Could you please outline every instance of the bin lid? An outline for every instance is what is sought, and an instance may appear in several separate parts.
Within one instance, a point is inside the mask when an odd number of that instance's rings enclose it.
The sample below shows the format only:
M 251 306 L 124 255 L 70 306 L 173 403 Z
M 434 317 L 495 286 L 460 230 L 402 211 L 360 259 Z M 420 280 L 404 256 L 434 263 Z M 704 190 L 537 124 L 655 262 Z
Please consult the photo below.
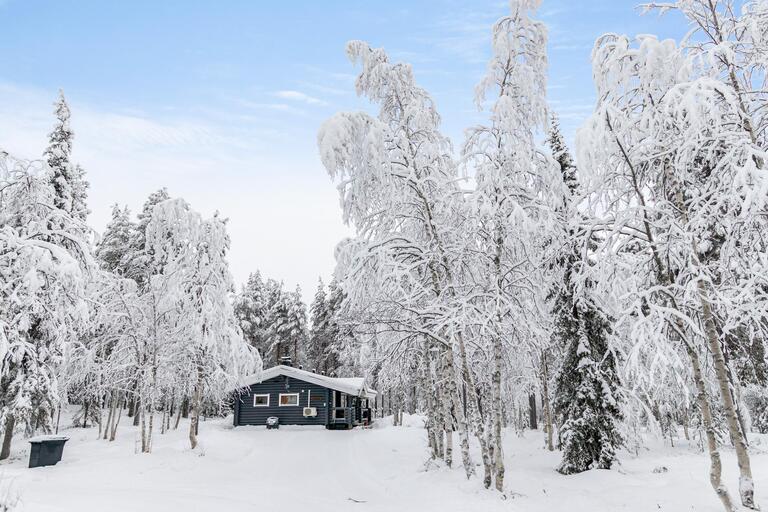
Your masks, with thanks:
M 59 435 L 40 435 L 42 436 L 37 436 L 29 439 L 28 442 L 33 443 L 38 443 L 56 441 L 65 441 L 69 440 L 69 436 Z

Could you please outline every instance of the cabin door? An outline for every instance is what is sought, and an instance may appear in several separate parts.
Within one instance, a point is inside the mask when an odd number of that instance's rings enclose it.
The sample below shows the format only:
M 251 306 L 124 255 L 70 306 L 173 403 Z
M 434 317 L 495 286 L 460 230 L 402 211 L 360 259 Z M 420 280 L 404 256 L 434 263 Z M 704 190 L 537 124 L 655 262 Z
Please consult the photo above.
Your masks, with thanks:
M 347 405 L 347 395 L 338 391 L 333 391 L 333 403 L 334 419 L 341 420 L 345 420 L 345 409 Z

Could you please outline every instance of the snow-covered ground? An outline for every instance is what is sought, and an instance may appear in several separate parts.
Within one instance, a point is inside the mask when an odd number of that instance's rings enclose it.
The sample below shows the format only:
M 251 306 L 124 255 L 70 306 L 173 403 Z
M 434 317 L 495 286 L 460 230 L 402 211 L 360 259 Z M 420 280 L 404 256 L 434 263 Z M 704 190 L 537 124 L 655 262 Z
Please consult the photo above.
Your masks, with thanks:
M 71 437 L 65 448 L 63 461 L 52 467 L 27 469 L 28 449 L 23 439 L 15 442 L 12 460 L 0 465 L 3 481 L 12 483 L 21 494 L 24 512 L 75 511 L 81 512 L 160 511 L 323 511 L 482 512 L 509 511 L 537 512 L 656 511 L 718 511 L 722 510 L 707 481 L 707 457 L 683 445 L 673 449 L 655 443 L 652 450 L 643 450 L 638 457 L 623 453 L 620 466 L 610 471 L 594 471 L 566 477 L 553 471 L 559 455 L 542 449 L 542 435 L 530 431 L 522 438 L 510 432 L 506 449 L 508 499 L 502 500 L 496 492 L 482 490 L 480 479 L 465 480 L 462 469 L 433 468 L 425 472 L 426 451 L 425 433 L 416 417 L 410 417 L 404 427 L 392 427 L 383 419 L 376 428 L 334 432 L 316 428 L 283 427 L 275 432 L 259 427 L 232 428 L 229 420 L 205 421 L 200 432 L 204 455 L 189 450 L 184 428 L 155 437 L 154 454 L 134 454 L 135 435 L 132 427 L 123 426 L 115 443 L 96 440 L 96 429 L 68 429 L 63 432 Z M 755 439 L 753 466 L 760 505 L 768 511 L 768 437 Z M 737 486 L 734 456 L 728 451 L 724 455 L 726 481 L 734 492 Z M 653 473 L 658 466 L 666 466 L 667 472 Z

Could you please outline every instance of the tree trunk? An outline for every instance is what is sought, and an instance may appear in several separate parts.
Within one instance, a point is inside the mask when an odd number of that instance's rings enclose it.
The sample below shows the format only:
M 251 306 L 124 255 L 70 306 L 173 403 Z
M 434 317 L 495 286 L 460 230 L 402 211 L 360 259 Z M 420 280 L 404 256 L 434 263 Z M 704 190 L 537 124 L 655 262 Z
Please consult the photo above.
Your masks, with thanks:
M 198 367 L 197 374 L 197 379 L 194 390 L 192 399 L 190 402 L 190 421 L 189 438 L 192 451 L 197 447 L 198 443 L 197 436 L 198 431 L 199 415 L 200 402 L 202 393 L 202 370 Z
M 135 423 L 137 417 L 140 417 L 141 431 L 141 443 L 142 453 L 150 453 L 149 442 L 147 435 L 146 412 L 142 410 L 137 407 L 135 411 L 134 422 Z
M 138 426 L 141 418 L 144 414 L 143 415 L 142 405 L 140 400 L 137 396 L 133 403 L 134 410 L 133 421 L 133 426 Z
M 741 385 L 736 374 L 731 367 L 725 353 L 724 354 L 725 364 L 726 366 L 729 384 L 729 388 L 731 391 L 732 400 L 734 403 L 740 429 L 745 446 L 749 447 L 749 441 L 747 436 L 748 428 L 743 413 L 743 407 L 741 395 Z M 749 343 L 743 337 L 739 337 L 739 343 Z
M 189 398 L 185 397 L 182 402 L 181 413 L 182 411 L 182 417 L 186 419 L 189 417 Z
M 548 388 L 548 366 L 547 355 L 545 351 L 542 351 L 541 361 L 542 369 L 542 403 L 546 433 L 547 437 L 546 438 L 547 448 L 550 452 L 554 450 L 553 441 L 553 429 Z
M 151 453 L 152 447 L 153 437 L 153 433 L 154 407 L 151 407 L 149 411 L 149 421 L 147 441 L 148 447 L 148 453 Z
M 463 387 L 466 416 L 472 423 L 472 428 L 480 446 L 484 469 L 484 487 L 489 488 L 492 482 L 493 473 L 493 443 L 488 443 L 488 434 L 478 391 L 468 363 L 466 348 L 462 333 L 457 333 L 457 344 L 459 351 L 459 355 L 462 367 Z M 471 390 L 472 396 L 467 396 Z
M 740 480 L 739 491 L 742 505 L 748 508 L 757 509 L 754 500 L 754 485 L 752 477 L 750 460 L 739 422 L 729 384 L 728 373 L 711 308 L 705 283 L 701 278 L 697 284 L 703 319 L 705 333 L 709 349 L 712 355 L 715 372 L 731 440 L 736 452 L 738 465 L 740 472 Z
M 176 417 L 174 425 L 174 430 L 178 429 L 179 424 L 182 416 L 182 407 L 179 407 L 177 411 Z
M 439 410 L 436 406 L 435 393 L 436 389 L 434 381 L 431 377 L 431 370 L 426 349 L 420 361 L 422 366 L 418 374 L 418 382 L 420 387 L 425 390 L 425 404 L 427 416 L 427 422 L 426 422 L 429 446 L 430 446 L 432 459 L 443 458 L 440 452 L 438 436 L 442 431 L 440 427 L 441 425 Z
M 167 420 L 167 426 L 166 430 L 170 430 L 171 428 L 171 419 L 175 415 L 177 407 L 176 406 L 176 401 L 175 397 L 171 399 L 170 404 L 169 412 Z
M 503 415 L 501 403 L 502 399 L 501 394 L 501 388 L 503 357 L 503 351 L 502 340 L 500 336 L 494 336 L 493 351 L 492 396 L 492 439 L 490 443 L 493 456 L 493 472 L 495 483 L 495 487 L 499 492 L 503 492 L 505 471 L 503 449 Z
M 536 397 L 534 393 L 529 393 L 529 426 L 531 430 L 538 430 L 537 417 Z
M 463 464 L 467 478 L 471 477 L 475 471 L 471 458 L 469 444 L 469 433 L 466 415 L 464 413 L 458 391 L 457 381 L 458 376 L 455 370 L 452 351 L 448 350 L 444 355 L 444 362 L 443 366 L 445 374 L 446 391 L 451 402 L 453 402 L 453 412 L 456 416 L 456 420 L 460 441 Z
M 723 484 L 721 479 L 722 465 L 713 423 L 711 413 L 709 402 L 706 395 L 706 389 L 701 370 L 700 360 L 698 355 L 692 347 L 686 343 L 686 349 L 692 364 L 694 381 L 697 391 L 697 400 L 700 410 L 707 440 L 707 445 L 711 463 L 710 470 L 710 482 L 717 495 L 720 499 L 726 512 L 734 512 L 735 510 L 731 497 L 727 489 Z
M 15 425 L 15 418 L 12 414 L 8 414 L 6 420 L 5 429 L 3 438 L 2 447 L 0 450 L 0 460 L 4 460 L 10 457 L 10 453 L 11 443 L 13 436 Z
M 107 440 L 109 436 L 111 430 L 111 426 L 116 407 L 116 397 L 112 395 L 109 405 L 109 410 L 106 421 L 106 426 L 103 433 L 103 440 Z
M 117 409 L 117 414 L 113 416 L 112 424 L 110 434 L 109 441 L 112 442 L 116 440 L 116 434 L 122 412 L 122 408 L 118 406 Z
M 163 404 L 162 414 L 161 421 L 161 435 L 165 434 L 166 430 L 165 428 L 166 424 L 167 408 L 167 401 L 164 401 Z
M 450 468 L 453 462 L 453 442 L 454 416 L 453 409 L 455 401 L 451 399 L 450 390 L 444 390 L 444 384 L 438 384 L 438 397 L 443 407 L 442 416 L 443 424 L 442 426 L 445 433 L 445 445 L 444 456 L 446 464 Z
M 452 425 L 450 425 L 450 420 L 447 420 L 445 427 L 445 452 L 444 450 L 446 464 L 449 468 L 452 467 L 453 447 L 453 434 Z

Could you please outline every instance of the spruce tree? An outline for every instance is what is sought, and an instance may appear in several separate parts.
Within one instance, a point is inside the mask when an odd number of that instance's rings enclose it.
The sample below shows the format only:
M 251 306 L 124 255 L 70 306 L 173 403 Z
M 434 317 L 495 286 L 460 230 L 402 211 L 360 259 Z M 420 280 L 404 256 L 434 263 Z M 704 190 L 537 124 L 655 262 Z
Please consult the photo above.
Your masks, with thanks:
M 267 319 L 267 300 L 265 286 L 259 271 L 250 274 L 247 282 L 243 287 L 234 304 L 235 314 L 237 318 L 245 340 L 263 355 L 267 354 L 265 350 Z
M 276 364 L 280 364 L 282 357 L 291 357 L 294 365 L 303 365 L 305 361 L 305 349 L 307 334 L 306 306 L 301 299 L 301 294 L 299 286 L 294 292 L 284 292 L 281 285 L 275 300 L 271 300 L 269 330 L 269 356 L 274 360 Z
M 295 291 L 289 294 L 287 298 L 288 304 L 288 321 L 286 325 L 286 336 L 288 341 L 292 344 L 291 349 L 291 354 L 294 364 L 301 365 L 307 364 L 306 352 L 308 336 L 307 315 L 307 308 L 302 299 L 301 287 L 297 285 Z
M 70 127 L 70 109 L 61 90 L 54 111 L 56 122 L 53 130 L 49 135 L 49 144 L 44 153 L 45 159 L 49 169 L 48 174 L 48 180 L 53 189 L 53 200 L 54 206 L 79 220 L 84 221 L 89 213 L 87 206 L 87 190 L 89 185 L 85 177 L 85 172 L 79 165 L 75 166 L 71 161 L 72 144 L 74 135 Z
M 269 366 L 279 364 L 282 357 L 291 357 L 295 365 L 307 364 L 308 344 L 307 314 L 306 307 L 301 298 L 301 292 L 298 287 L 293 293 L 285 291 L 282 283 L 272 279 L 263 280 L 258 271 L 249 276 L 248 281 L 235 301 L 234 310 L 246 341 L 258 350 L 265 364 Z
M 570 226 L 566 234 L 568 242 L 556 263 L 563 273 L 561 285 L 552 294 L 554 321 L 553 342 L 566 353 L 555 379 L 554 410 L 560 424 L 559 441 L 564 454 L 557 471 L 566 474 L 577 473 L 593 468 L 610 468 L 615 458 L 615 453 L 622 440 L 617 428 L 621 415 L 618 399 L 619 380 L 614 357 L 608 346 L 611 324 L 593 302 L 583 297 L 589 294 L 589 283 L 577 294 L 574 279 L 580 265 L 586 264 L 582 259 L 582 235 Z M 576 167 L 561 134 L 557 118 L 553 115 L 547 141 L 553 157 L 559 162 L 566 193 L 563 215 L 567 219 L 576 214 L 575 205 L 578 186 Z
M 329 342 L 328 329 L 329 325 L 328 318 L 328 303 L 323 280 L 319 279 L 316 293 L 310 306 L 310 316 L 311 328 L 307 353 L 307 361 L 310 366 L 318 371 L 328 371 L 326 361 L 324 355 Z
M 569 193 L 572 197 L 576 192 L 578 184 L 575 165 L 562 135 L 556 114 L 552 114 L 550 121 L 550 128 L 546 142 L 550 149 L 552 156 L 559 164 L 563 179 Z
M 130 212 L 126 205 L 122 210 L 116 203 L 112 208 L 112 219 L 108 224 L 102 238 L 98 243 L 96 249 L 96 256 L 104 269 L 122 276 L 125 272 L 124 264 L 126 256 L 129 251 L 131 236 L 136 227 L 130 218 Z
M 557 469 L 562 474 L 578 473 L 592 468 L 609 469 L 615 460 L 616 452 L 622 441 L 617 425 L 621 418 L 621 412 L 618 403 L 618 378 L 615 359 L 608 346 L 608 337 L 610 333 L 610 323 L 595 306 L 583 303 L 573 304 L 563 294 L 558 321 L 558 332 L 563 340 L 568 340 L 564 362 L 556 378 L 555 412 L 562 422 L 559 432 L 563 458 Z
M 152 218 L 152 213 L 156 205 L 169 199 L 170 197 L 166 188 L 162 188 L 150 195 L 143 206 L 142 211 L 138 215 L 138 222 L 132 232 L 130 239 L 128 250 L 121 264 L 125 271 L 125 276 L 134 279 L 142 288 L 145 284 L 149 275 L 152 271 L 152 260 L 151 249 L 146 246 L 146 230 Z

